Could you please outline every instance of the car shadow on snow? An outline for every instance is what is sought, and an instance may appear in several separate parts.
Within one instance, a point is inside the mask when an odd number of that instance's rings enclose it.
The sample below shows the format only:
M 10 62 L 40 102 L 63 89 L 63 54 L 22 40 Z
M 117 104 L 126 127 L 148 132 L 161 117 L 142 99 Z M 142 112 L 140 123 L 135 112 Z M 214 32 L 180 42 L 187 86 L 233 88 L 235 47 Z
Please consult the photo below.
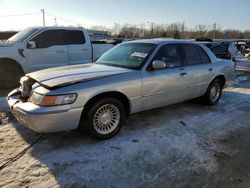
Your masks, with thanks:
M 72 131 L 56 133 L 44 134 L 39 141 L 31 149 L 29 153 L 44 166 L 49 169 L 49 174 L 41 174 L 41 176 L 48 176 L 48 185 L 56 183 L 49 181 L 51 174 L 55 179 L 57 184 L 61 187 L 96 187 L 100 186 L 105 187 L 115 186 L 128 187 L 138 185 L 139 188 L 144 186 L 151 187 L 163 185 L 165 187 L 201 187 L 206 185 L 208 171 L 203 165 L 213 165 L 213 161 L 207 159 L 202 148 L 199 145 L 200 140 L 197 140 L 196 134 L 200 134 L 199 139 L 206 138 L 206 129 L 202 130 L 200 124 L 206 117 L 210 118 L 216 115 L 225 113 L 234 101 L 234 96 L 239 97 L 239 104 L 246 99 L 250 95 L 228 91 L 224 91 L 221 101 L 217 106 L 205 106 L 201 104 L 199 100 L 193 100 L 136 114 L 129 117 L 124 127 L 120 133 L 109 140 L 99 141 L 90 138 L 86 133 L 82 133 L 78 131 Z M 16 122 L 14 126 L 17 131 L 20 135 L 27 143 L 32 144 L 41 134 L 32 131 L 22 126 Z M 37 169 L 30 169 L 34 171 L 44 167 L 38 166 Z M 194 147 L 189 147 L 191 142 Z M 237 110 L 237 107 L 230 110 Z

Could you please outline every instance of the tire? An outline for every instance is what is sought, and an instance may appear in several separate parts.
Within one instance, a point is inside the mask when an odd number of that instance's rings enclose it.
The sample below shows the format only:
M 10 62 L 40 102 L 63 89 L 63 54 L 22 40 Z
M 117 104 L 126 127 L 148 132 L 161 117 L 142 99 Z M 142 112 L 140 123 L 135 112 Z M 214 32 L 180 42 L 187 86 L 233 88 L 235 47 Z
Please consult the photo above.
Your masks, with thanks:
M 213 105 L 217 104 L 221 96 L 222 92 L 222 87 L 223 87 L 222 83 L 220 79 L 216 79 L 212 81 L 208 88 L 206 93 L 203 97 L 203 99 L 205 103 L 205 104 L 209 105 Z
M 94 139 L 102 140 L 110 138 L 117 134 L 120 130 L 125 120 L 126 115 L 125 111 L 124 106 L 120 101 L 114 98 L 103 98 L 94 103 L 89 109 L 87 109 L 85 113 L 83 113 L 82 123 L 80 123 L 80 126 L 84 126 L 85 130 L 87 129 L 87 130 L 91 137 L 96 138 Z
M 24 73 L 21 67 L 15 62 L 8 60 L 0 60 L 0 88 L 8 89 L 12 89 L 16 88 L 19 84 L 20 79 L 24 74 Z

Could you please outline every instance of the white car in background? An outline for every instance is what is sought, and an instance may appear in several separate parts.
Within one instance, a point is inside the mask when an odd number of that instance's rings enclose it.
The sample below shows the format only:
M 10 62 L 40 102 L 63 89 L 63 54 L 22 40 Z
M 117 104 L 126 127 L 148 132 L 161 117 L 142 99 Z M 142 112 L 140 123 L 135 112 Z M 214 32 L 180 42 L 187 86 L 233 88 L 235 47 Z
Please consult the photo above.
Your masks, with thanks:
M 30 27 L 18 33 L 4 42 L 0 42 L 0 88 L 7 87 L 14 87 L 18 82 L 21 76 L 27 73 L 43 69 L 61 66 L 88 63 L 96 59 L 109 49 L 113 47 L 113 44 L 93 43 L 91 42 L 88 31 L 82 28 L 66 27 Z

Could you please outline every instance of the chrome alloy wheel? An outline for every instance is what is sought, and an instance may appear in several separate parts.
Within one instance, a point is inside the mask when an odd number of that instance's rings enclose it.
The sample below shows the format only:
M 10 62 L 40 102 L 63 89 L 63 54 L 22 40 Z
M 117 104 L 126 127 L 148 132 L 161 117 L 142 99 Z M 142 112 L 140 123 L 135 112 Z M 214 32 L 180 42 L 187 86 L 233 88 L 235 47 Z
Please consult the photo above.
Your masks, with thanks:
M 219 83 L 217 82 L 216 82 L 211 89 L 210 92 L 209 96 L 211 101 L 214 102 L 220 97 L 221 87 Z
M 102 106 L 96 111 L 93 121 L 94 129 L 100 134 L 108 134 L 115 130 L 119 124 L 120 120 L 120 114 L 119 109 L 114 105 L 110 104 L 106 104 Z

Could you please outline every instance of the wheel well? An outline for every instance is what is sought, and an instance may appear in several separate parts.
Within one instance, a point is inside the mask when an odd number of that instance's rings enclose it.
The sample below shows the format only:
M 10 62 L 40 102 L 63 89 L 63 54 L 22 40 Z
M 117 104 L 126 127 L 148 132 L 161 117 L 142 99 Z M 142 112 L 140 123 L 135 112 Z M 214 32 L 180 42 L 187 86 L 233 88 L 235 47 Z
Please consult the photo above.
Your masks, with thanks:
M 129 100 L 123 93 L 115 91 L 111 91 L 113 92 L 107 92 L 99 94 L 93 97 L 86 103 L 84 107 L 84 111 L 90 109 L 90 108 L 96 101 L 106 97 L 112 97 L 120 101 L 124 106 L 126 113 L 126 115 L 129 115 L 130 111 L 130 104 Z
M 22 71 L 23 75 L 24 73 L 24 71 L 22 67 L 16 60 L 9 58 L 0 58 L 0 62 L 3 61 L 1 62 L 6 62 L 10 63 L 15 66 L 17 66 L 20 71 Z
M 220 76 L 217 76 L 213 79 L 216 80 L 214 79 L 219 79 L 222 85 L 222 89 L 225 85 L 225 77 L 222 75 L 218 75 Z

